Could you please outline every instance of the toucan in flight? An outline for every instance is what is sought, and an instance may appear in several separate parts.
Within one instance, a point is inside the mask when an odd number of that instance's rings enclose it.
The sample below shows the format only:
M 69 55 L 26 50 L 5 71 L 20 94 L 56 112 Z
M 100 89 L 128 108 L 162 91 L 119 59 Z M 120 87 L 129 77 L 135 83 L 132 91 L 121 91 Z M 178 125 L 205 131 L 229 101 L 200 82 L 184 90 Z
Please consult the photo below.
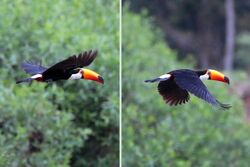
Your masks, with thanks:
M 60 80 L 72 80 L 79 79 L 92 80 L 98 82 L 102 84 L 104 83 L 104 80 L 100 75 L 93 71 L 88 69 L 82 68 L 89 65 L 90 65 L 96 57 L 97 55 L 97 51 L 95 51 L 89 50 L 91 51 L 86 51 L 79 54 L 78 55 L 74 55 L 54 65 L 49 68 L 43 67 L 40 63 L 30 62 L 23 62 L 21 65 L 24 71 L 29 74 L 32 75 L 31 77 L 19 80 L 15 83 L 30 82 L 34 80 L 41 82 L 50 82 Z
M 158 90 L 161 96 L 163 97 L 164 101 L 170 105 L 177 105 L 185 103 L 190 99 L 189 92 L 211 104 L 215 106 L 218 106 L 224 109 L 229 109 L 231 106 L 227 104 L 222 104 L 211 95 L 207 88 L 203 83 L 201 80 L 214 80 L 224 82 L 228 84 L 230 83 L 229 78 L 225 76 L 221 73 L 215 70 L 209 69 L 207 70 L 195 71 L 187 69 L 179 69 L 181 70 L 176 70 L 172 71 L 160 76 L 157 78 L 149 80 L 144 81 L 147 82 L 159 82 L 158 86 Z

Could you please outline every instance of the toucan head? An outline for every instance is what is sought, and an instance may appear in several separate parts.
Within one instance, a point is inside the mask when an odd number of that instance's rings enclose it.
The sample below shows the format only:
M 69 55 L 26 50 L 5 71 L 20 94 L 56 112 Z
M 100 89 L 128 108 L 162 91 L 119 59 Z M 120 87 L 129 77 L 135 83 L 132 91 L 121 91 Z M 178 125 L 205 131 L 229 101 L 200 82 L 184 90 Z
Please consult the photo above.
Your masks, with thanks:
M 200 75 L 200 79 L 214 80 L 223 82 L 229 84 L 230 84 L 229 78 L 225 76 L 225 75 L 218 71 L 210 69 L 206 70 L 205 70 L 203 74 L 201 72 Z
M 91 70 L 87 69 L 82 69 L 81 71 L 82 75 L 82 79 L 88 80 L 92 80 L 102 84 L 104 84 L 104 79 L 97 73 Z

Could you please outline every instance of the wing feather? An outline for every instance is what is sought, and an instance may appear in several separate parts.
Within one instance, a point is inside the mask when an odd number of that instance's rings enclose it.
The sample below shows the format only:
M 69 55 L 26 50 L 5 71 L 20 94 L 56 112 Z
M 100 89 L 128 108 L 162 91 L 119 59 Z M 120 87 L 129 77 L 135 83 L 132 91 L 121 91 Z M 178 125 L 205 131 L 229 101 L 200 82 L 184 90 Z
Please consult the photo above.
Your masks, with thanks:
M 82 67 L 90 65 L 96 57 L 97 55 L 97 51 L 89 50 L 91 51 L 86 51 L 81 53 L 77 55 L 74 55 L 54 65 L 47 70 L 61 69 L 66 70 L 71 70 L 77 68 L 82 68 Z
M 188 92 L 185 90 L 181 88 L 171 79 L 168 80 L 159 82 L 158 86 L 158 90 L 159 92 L 162 96 L 165 102 L 169 104 L 170 105 L 178 105 L 187 102 L 189 99 L 190 98 Z
M 75 69 L 78 68 L 82 68 L 82 67 L 90 65 L 93 62 L 97 55 L 97 51 L 89 50 L 91 51 L 86 51 L 81 53 L 77 55 L 74 55 L 52 66 L 45 71 L 43 73 L 43 77 L 46 79 L 44 80 L 49 79 L 54 77 L 57 79 L 65 79 L 65 77 L 64 75 L 70 71 Z
M 210 93 L 207 88 L 200 79 L 198 75 L 193 71 L 189 70 L 177 70 L 179 71 L 175 71 L 172 75 L 174 76 L 174 80 L 179 87 L 186 90 L 190 92 L 196 96 L 200 98 L 213 105 L 219 106 L 224 109 L 226 109 L 230 108 L 230 105 L 226 104 L 223 104 L 214 98 Z
M 30 61 L 26 61 L 22 63 L 21 66 L 25 72 L 32 75 L 39 74 L 43 73 L 46 69 L 47 71 L 47 68 L 42 66 L 41 63 L 42 62 Z

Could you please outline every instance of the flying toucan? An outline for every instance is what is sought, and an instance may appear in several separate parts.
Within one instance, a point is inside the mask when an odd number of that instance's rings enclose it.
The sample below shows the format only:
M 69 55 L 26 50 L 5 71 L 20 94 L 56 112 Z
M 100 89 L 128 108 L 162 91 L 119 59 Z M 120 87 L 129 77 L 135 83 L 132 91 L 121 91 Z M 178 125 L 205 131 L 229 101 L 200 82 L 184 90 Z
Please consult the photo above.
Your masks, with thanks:
M 149 80 L 145 80 L 145 82 L 159 82 L 158 86 L 158 90 L 161 96 L 163 97 L 164 101 L 170 105 L 177 105 L 186 103 L 190 98 L 189 93 L 189 92 L 211 104 L 215 106 L 218 106 L 224 109 L 229 109 L 231 106 L 227 104 L 222 104 L 211 95 L 207 88 L 203 83 L 201 80 L 214 80 L 224 82 L 228 84 L 230 83 L 229 78 L 225 76 L 221 73 L 215 70 L 209 69 L 207 70 L 195 71 L 187 69 L 179 69 L 181 70 L 176 70 L 172 71 L 160 76 L 157 78 Z
M 93 71 L 88 69 L 82 68 L 89 65 L 90 65 L 96 57 L 97 55 L 97 51 L 95 51 L 89 50 L 91 51 L 86 51 L 79 54 L 78 55 L 74 55 L 54 65 L 49 68 L 43 67 L 40 63 L 30 62 L 22 62 L 21 66 L 25 72 L 33 76 L 31 76 L 31 77 L 19 80 L 16 83 L 18 84 L 24 82 L 30 82 L 34 80 L 41 82 L 50 82 L 60 80 L 72 80 L 79 79 L 92 80 L 98 82 L 102 84 L 104 83 L 104 80 L 100 75 Z

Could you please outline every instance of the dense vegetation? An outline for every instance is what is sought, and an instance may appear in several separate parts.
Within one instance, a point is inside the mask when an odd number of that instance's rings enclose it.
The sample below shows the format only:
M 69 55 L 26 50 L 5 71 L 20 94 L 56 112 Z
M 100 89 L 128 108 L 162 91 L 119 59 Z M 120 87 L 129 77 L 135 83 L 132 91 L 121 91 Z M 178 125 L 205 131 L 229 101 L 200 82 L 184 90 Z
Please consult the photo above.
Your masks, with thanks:
M 192 96 L 188 104 L 175 107 L 170 107 L 164 103 L 161 97 L 156 90 L 157 84 L 147 84 L 142 82 L 146 79 L 150 79 L 163 73 L 173 69 L 184 68 L 193 68 L 192 59 L 181 62 L 177 61 L 177 54 L 165 44 L 162 33 L 151 25 L 151 18 L 146 18 L 146 12 L 139 14 L 134 14 L 130 12 L 125 8 L 123 12 L 123 107 L 123 166 L 128 167 L 132 166 L 143 167 L 161 166 L 178 167 L 219 167 L 238 166 L 245 167 L 249 166 L 250 146 L 249 137 L 250 139 L 249 127 L 244 120 L 243 106 L 238 98 L 229 90 L 227 85 L 217 82 L 207 81 L 206 84 L 214 96 L 224 102 L 229 103 L 233 106 L 230 110 L 224 111 L 213 107 L 197 98 Z M 234 82 L 233 76 L 230 75 L 232 81 Z
M 63 1 L 49 0 L 40 1 L 24 0 L 16 0 L 12 1 L 4 0 L 0 2 L 0 94 L 0 166 L 17 167 L 27 166 L 48 167 L 65 167 L 70 166 L 74 167 L 91 166 L 117 166 L 119 162 L 118 155 L 118 99 L 119 39 L 119 1 L 108 0 L 102 1 L 96 0 L 92 1 L 84 0 Z M 28 76 L 20 69 L 20 63 L 24 60 L 41 59 L 44 65 L 48 66 L 69 56 L 90 49 L 95 49 L 99 50 L 99 56 L 89 68 L 95 70 L 103 76 L 106 84 L 102 85 L 88 81 L 70 81 L 48 84 L 37 83 L 16 85 L 15 80 Z
M 223 60 L 225 60 L 225 55 L 226 39 L 229 36 L 226 29 L 228 16 L 226 11 L 226 7 L 230 1 L 234 4 L 230 11 L 231 15 L 229 16 L 235 15 L 235 26 L 236 30 L 235 37 L 237 38 L 235 42 L 235 59 L 231 62 L 234 64 L 234 68 L 241 69 L 249 69 L 249 60 L 249 56 L 242 53 L 248 53 L 249 43 L 250 19 L 249 21 L 250 13 L 250 1 L 242 0 L 223 0 L 225 1 L 211 0 L 207 1 L 201 0 L 196 1 L 190 0 L 180 0 L 172 1 L 156 0 L 152 1 L 138 0 L 123 0 L 130 4 L 129 8 L 133 11 L 139 13 L 143 10 L 147 9 L 149 15 L 153 18 L 154 24 L 158 26 L 163 31 L 162 35 L 165 39 L 170 47 L 176 49 L 178 52 L 178 57 L 182 59 L 191 55 L 197 60 L 196 66 L 205 68 L 209 67 L 224 68 L 223 64 Z

